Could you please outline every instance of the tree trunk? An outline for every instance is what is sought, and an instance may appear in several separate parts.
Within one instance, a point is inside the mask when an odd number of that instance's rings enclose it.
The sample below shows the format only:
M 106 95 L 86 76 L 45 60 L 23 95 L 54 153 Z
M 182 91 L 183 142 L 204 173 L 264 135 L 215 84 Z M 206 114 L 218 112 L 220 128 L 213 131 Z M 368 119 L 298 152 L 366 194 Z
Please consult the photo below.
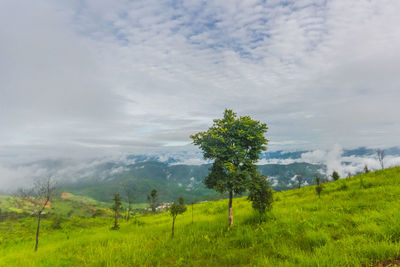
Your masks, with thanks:
M 232 205 L 233 192 L 231 190 L 229 193 L 229 227 L 231 228 L 233 225 L 233 220 Z
M 172 239 L 174 236 L 174 229 L 175 217 L 173 217 L 172 228 Z
M 35 251 L 36 252 L 38 248 L 39 236 L 40 223 L 41 217 L 41 212 L 39 212 L 38 215 L 38 221 L 36 234 L 36 238 Z
M 127 221 L 131 220 L 130 219 L 130 214 L 131 208 L 129 205 L 128 210 Z
M 117 229 L 118 225 L 118 216 L 116 212 L 115 214 L 115 220 L 114 225 L 114 229 Z

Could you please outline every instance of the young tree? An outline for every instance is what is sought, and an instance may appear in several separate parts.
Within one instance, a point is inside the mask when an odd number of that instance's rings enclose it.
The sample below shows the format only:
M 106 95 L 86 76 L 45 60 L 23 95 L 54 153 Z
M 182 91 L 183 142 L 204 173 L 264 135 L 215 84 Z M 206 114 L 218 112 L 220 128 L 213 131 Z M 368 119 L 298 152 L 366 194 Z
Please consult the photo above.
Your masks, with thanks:
M 301 188 L 302 182 L 303 184 L 303 179 L 302 175 L 298 174 L 296 175 L 296 179 L 298 182 L 298 188 Z
M 266 124 L 253 120 L 248 116 L 239 117 L 231 110 L 225 110 L 223 118 L 214 120 L 213 126 L 206 131 L 190 136 L 193 140 L 193 143 L 198 146 L 203 150 L 205 159 L 214 160 L 209 175 L 205 178 L 204 182 L 207 187 L 213 189 L 222 194 L 229 193 L 229 227 L 233 227 L 233 220 L 232 203 L 234 194 L 240 195 L 248 189 L 250 179 L 257 171 L 257 167 L 255 164 L 259 158 L 259 154 L 266 149 L 266 145 L 268 141 L 264 136 L 268 128 Z
M 321 180 L 318 174 L 316 174 L 315 177 L 316 187 L 316 191 L 319 197 L 319 199 L 323 188 L 322 187 Z
M 17 193 L 17 199 L 21 200 L 22 202 L 29 203 L 29 206 L 32 212 L 37 218 L 37 224 L 35 244 L 35 253 L 38 248 L 41 217 L 45 209 L 45 208 L 49 206 L 55 194 L 56 187 L 55 183 L 51 177 L 48 178 L 36 180 L 32 188 L 28 189 L 20 189 Z
M 120 215 L 120 213 L 122 205 L 120 194 L 114 194 L 113 200 L 114 202 L 113 206 L 110 208 L 113 210 L 114 214 L 114 226 L 110 229 L 114 230 L 118 230 L 119 229 L 118 218 Z
M 337 171 L 333 171 L 332 175 L 331 175 L 334 181 L 336 181 L 340 179 L 340 176 Z
M 194 201 L 192 201 L 191 205 L 191 209 L 192 221 L 192 225 L 194 222 L 193 210 L 194 206 Z M 1 209 L 0 211 L 1 213 Z
M 178 202 L 174 202 L 170 207 L 170 213 L 173 219 L 172 224 L 172 237 L 174 237 L 174 230 L 175 220 L 178 214 L 181 214 L 185 212 L 187 208 L 186 207 L 184 203 L 184 200 L 181 196 L 178 200 Z
M 155 213 L 156 211 L 156 209 L 158 205 L 158 194 L 156 189 L 153 189 L 150 194 L 150 195 L 147 196 L 147 199 L 152 212 Z
M 128 205 L 127 212 L 126 220 L 129 221 L 130 219 L 131 212 L 132 210 L 132 206 L 134 194 L 134 188 L 132 186 L 126 185 L 125 188 L 125 194 Z
M 270 210 L 272 208 L 273 196 L 273 191 L 270 187 L 267 177 L 257 172 L 252 178 L 250 185 L 249 190 L 248 200 L 252 201 L 252 205 L 253 209 L 257 210 L 260 214 L 264 214 L 266 210 Z
M 364 173 L 369 173 L 370 172 L 367 165 L 365 165 L 364 168 Z
M 384 169 L 384 160 L 385 154 L 384 150 L 380 149 L 377 149 L 376 151 L 379 162 L 381 166 L 381 169 Z

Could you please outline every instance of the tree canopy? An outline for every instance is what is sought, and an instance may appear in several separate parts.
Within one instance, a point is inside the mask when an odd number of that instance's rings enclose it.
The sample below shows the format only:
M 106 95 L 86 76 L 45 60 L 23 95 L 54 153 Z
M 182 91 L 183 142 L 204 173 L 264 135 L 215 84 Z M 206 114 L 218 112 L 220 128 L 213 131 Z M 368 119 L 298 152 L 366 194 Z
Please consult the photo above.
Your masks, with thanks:
M 204 152 L 204 158 L 214 160 L 210 173 L 205 180 L 207 187 L 214 189 L 218 192 L 223 193 L 234 191 L 234 193 L 241 194 L 247 189 L 247 183 L 249 178 L 256 170 L 255 164 L 259 158 L 259 154 L 267 149 L 266 145 L 268 141 L 264 135 L 268 129 L 266 124 L 253 120 L 248 116 L 239 117 L 231 110 L 225 110 L 223 118 L 214 120 L 214 124 L 207 131 L 198 133 L 191 136 L 194 144 L 199 146 Z
M 231 110 L 226 109 L 222 119 L 216 119 L 213 124 L 207 131 L 201 132 L 191 136 L 194 144 L 198 146 L 204 153 L 203 155 L 205 159 L 209 159 L 214 161 L 209 174 L 204 181 L 207 187 L 215 190 L 220 193 L 229 193 L 230 227 L 233 222 L 233 218 L 231 210 L 233 194 L 241 194 L 247 190 L 249 186 L 250 178 L 256 174 L 258 168 L 255 164 L 258 160 L 261 152 L 267 149 L 266 145 L 268 141 L 264 135 L 268 128 L 266 124 L 252 119 L 248 116 L 239 117 Z
M 151 209 L 154 214 L 156 212 L 156 210 L 158 203 L 158 193 L 156 189 L 153 189 L 150 194 L 150 195 L 147 196 L 147 199 L 149 203 Z
M 181 214 L 185 212 L 187 208 L 185 204 L 184 205 L 184 200 L 181 196 L 176 203 L 175 201 L 170 207 L 170 211 L 169 209 L 171 215 L 173 219 L 172 226 L 172 238 L 174 235 L 174 230 L 175 220 L 178 214 Z
M 262 214 L 271 209 L 273 201 L 273 191 L 270 187 L 269 182 L 266 176 L 258 173 L 252 177 L 252 180 L 250 184 L 249 191 L 248 199 L 252 202 L 252 207 L 260 213 Z
M 333 171 L 332 176 L 333 180 L 335 181 L 341 178 L 340 177 L 340 176 L 338 172 L 337 171 Z

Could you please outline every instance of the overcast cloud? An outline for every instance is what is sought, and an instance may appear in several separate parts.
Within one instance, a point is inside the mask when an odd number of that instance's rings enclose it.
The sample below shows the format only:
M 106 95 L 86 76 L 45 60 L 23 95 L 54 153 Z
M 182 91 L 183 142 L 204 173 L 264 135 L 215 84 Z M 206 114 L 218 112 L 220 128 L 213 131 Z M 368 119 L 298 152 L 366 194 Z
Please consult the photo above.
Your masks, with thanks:
M 204 1 L 182 0 L 161 1 L 155 0 L 138 1 L 74 0 L 62 1 L 40 0 L 1 0 L 0 6 L 0 160 L 50 156 L 69 157 L 127 152 L 132 153 L 172 149 L 190 143 L 189 135 L 208 128 L 213 119 L 221 116 L 224 108 L 231 108 L 241 115 L 249 115 L 269 125 L 270 149 L 329 148 L 336 144 L 346 147 L 366 146 L 379 147 L 399 145 L 400 123 L 398 116 L 400 112 L 400 15 L 400 0 L 364 1 L 343 0 L 323 1 L 298 0 L 288 1 Z M 193 148 L 185 145 L 182 150 Z

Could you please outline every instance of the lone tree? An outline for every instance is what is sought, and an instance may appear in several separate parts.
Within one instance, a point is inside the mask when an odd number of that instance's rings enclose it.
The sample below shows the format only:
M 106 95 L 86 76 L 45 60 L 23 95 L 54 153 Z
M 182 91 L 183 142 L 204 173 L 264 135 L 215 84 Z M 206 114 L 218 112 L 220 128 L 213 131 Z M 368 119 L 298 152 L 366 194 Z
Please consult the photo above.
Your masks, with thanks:
M 319 199 L 323 188 L 321 182 L 321 180 L 318 174 L 316 174 L 315 177 L 316 187 L 316 191 L 319 197 Z
M 365 165 L 364 168 L 364 173 L 368 173 L 371 171 L 369 170 L 367 165 Z
M 113 210 L 114 214 L 114 226 L 110 229 L 114 230 L 118 230 L 120 228 L 118 224 L 118 218 L 120 215 L 121 208 L 122 206 L 120 194 L 114 194 L 114 195 L 113 199 L 114 203 L 111 209 Z
M 384 150 L 380 149 L 377 149 L 376 151 L 379 162 L 381 166 L 381 169 L 384 169 L 384 160 L 385 154 Z
M 259 154 L 266 149 L 266 145 L 268 141 L 264 136 L 268 128 L 266 124 L 253 120 L 248 116 L 239 117 L 231 110 L 225 110 L 223 118 L 214 120 L 213 126 L 206 131 L 191 135 L 194 144 L 200 147 L 204 152 L 203 157 L 214 161 L 209 174 L 205 179 L 204 182 L 207 187 L 213 189 L 222 194 L 229 193 L 229 227 L 233 227 L 232 199 L 234 194 L 240 195 L 248 189 L 250 178 L 256 174 L 258 168 L 255 164 L 259 158 Z
M 297 174 L 295 179 L 297 180 L 298 184 L 298 188 L 301 188 L 301 186 L 303 182 L 303 178 L 301 174 Z
M 191 204 L 191 210 L 192 224 L 194 223 L 193 209 L 194 207 L 194 201 L 192 201 Z M 0 212 L 1 214 L 1 209 Z
M 340 176 L 337 171 L 333 171 L 332 175 L 331 175 L 334 181 L 336 181 L 340 179 Z
M 134 188 L 132 186 L 126 185 L 125 188 L 125 194 L 128 205 L 127 209 L 127 213 L 126 220 L 129 221 L 130 219 L 131 212 L 132 210 L 132 206 L 134 194 Z
M 174 202 L 170 207 L 170 213 L 173 219 L 172 224 L 172 235 L 171 233 L 172 239 L 174 236 L 174 230 L 175 220 L 178 214 L 181 214 L 185 212 L 187 208 L 186 207 L 184 203 L 184 200 L 181 196 L 178 200 L 178 202 Z
M 268 209 L 268 211 L 272 208 L 273 196 L 273 191 L 270 187 L 269 182 L 266 176 L 261 174 L 257 173 L 252 177 L 250 184 L 249 191 L 248 200 L 252 201 L 252 205 L 253 209 L 257 210 L 260 214 L 264 214 Z
M 36 180 L 32 188 L 28 189 L 19 189 L 17 193 L 17 201 L 21 200 L 22 202 L 28 203 L 30 208 L 32 212 L 37 218 L 37 227 L 36 234 L 35 253 L 38 248 L 41 217 L 43 215 L 45 208 L 49 206 L 55 194 L 56 188 L 55 183 L 51 177 Z
M 152 212 L 155 213 L 156 211 L 156 209 L 158 205 L 158 194 L 156 189 L 153 189 L 150 194 L 150 195 L 147 196 L 147 199 Z

